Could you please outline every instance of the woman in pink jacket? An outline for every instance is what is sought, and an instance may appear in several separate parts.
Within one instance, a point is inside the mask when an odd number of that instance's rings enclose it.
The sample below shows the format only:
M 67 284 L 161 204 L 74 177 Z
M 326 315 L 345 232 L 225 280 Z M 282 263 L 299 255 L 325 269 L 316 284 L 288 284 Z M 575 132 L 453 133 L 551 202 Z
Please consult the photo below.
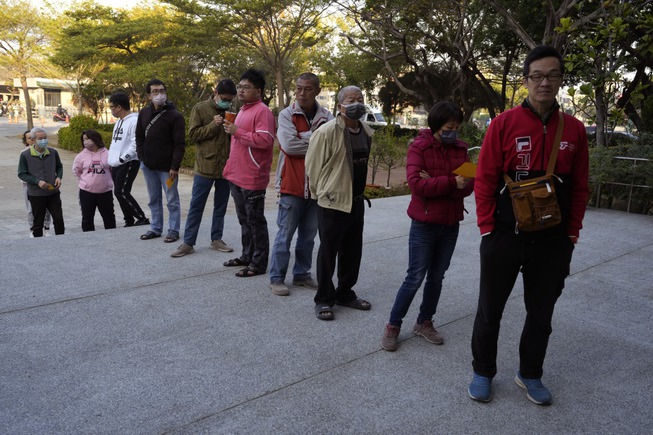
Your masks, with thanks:
M 94 222 L 95 210 L 98 209 L 103 220 L 105 229 L 111 229 L 116 228 L 116 223 L 113 202 L 111 168 L 108 162 L 108 151 L 99 132 L 92 130 L 84 130 L 81 136 L 83 150 L 75 157 L 73 165 L 73 173 L 78 180 L 80 205 L 82 214 L 82 228 L 83 232 L 95 230 Z
M 463 218 L 463 199 L 473 192 L 473 183 L 471 179 L 456 175 L 452 172 L 468 160 L 466 143 L 457 139 L 457 132 L 463 120 L 463 115 L 459 108 L 450 102 L 440 102 L 433 107 L 428 116 L 429 129 L 423 129 L 409 146 L 406 167 L 408 184 L 411 190 L 411 199 L 407 212 L 412 221 L 409 236 L 409 265 L 406 277 L 397 294 L 382 340 L 382 348 L 392 352 L 398 348 L 398 337 L 402 321 L 423 281 L 426 276 L 422 302 L 416 323 L 412 329 L 413 334 L 420 335 L 433 344 L 443 344 L 444 340 L 434 327 L 432 320 L 439 301 L 444 275 L 449 266 L 456 245 L 459 229 L 459 223 Z

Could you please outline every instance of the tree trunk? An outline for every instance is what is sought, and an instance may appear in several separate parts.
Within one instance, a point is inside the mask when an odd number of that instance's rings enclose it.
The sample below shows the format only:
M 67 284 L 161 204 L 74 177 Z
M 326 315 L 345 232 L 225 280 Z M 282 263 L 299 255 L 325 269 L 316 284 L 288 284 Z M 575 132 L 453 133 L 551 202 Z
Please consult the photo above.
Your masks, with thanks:
M 606 135 L 605 135 L 607 115 L 605 106 L 604 95 L 604 89 L 598 85 L 595 89 L 596 119 L 596 146 L 607 146 Z
M 283 66 L 279 65 L 276 69 L 275 74 L 277 90 L 277 103 L 278 113 L 285 108 L 285 91 L 283 70 Z
M 32 112 L 31 101 L 29 95 L 26 76 L 22 75 L 21 78 L 21 86 L 23 91 L 25 102 L 27 121 L 27 129 L 30 130 L 34 127 Z

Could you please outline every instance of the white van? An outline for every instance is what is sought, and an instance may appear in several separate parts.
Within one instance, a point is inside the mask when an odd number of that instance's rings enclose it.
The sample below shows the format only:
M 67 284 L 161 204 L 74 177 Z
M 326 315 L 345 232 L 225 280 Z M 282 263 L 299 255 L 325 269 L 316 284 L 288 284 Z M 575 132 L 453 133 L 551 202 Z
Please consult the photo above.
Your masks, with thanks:
M 384 127 L 388 125 L 380 109 L 378 108 L 367 105 L 365 105 L 366 109 L 366 113 L 359 119 L 365 122 L 372 127 L 379 128 Z

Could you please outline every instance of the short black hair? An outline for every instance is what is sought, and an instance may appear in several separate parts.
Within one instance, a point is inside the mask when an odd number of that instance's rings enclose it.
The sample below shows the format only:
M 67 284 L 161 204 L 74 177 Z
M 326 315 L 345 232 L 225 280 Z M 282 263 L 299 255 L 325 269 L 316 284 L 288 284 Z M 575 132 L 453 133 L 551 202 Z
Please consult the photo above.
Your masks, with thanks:
M 561 55 L 558 50 L 553 47 L 546 45 L 541 45 L 534 48 L 527 56 L 524 62 L 523 71 L 523 76 L 525 77 L 529 75 L 530 71 L 530 64 L 535 61 L 545 58 L 550 57 L 554 57 L 558 59 L 560 66 L 560 71 L 563 75 L 565 71 L 564 63 Z
M 147 82 L 146 87 L 146 93 L 149 94 L 150 94 L 151 90 L 151 86 L 156 85 L 162 85 L 164 88 L 164 90 L 167 90 L 166 86 L 164 82 L 160 80 L 155 78 Z
M 320 80 L 318 76 L 313 73 L 309 72 L 305 72 L 305 73 L 300 74 L 297 79 L 298 80 L 303 80 L 312 82 L 312 83 L 316 88 L 320 88 Z
M 101 135 L 98 131 L 90 129 L 83 131 L 80 137 L 80 138 L 82 145 L 83 149 L 84 147 L 83 142 L 84 140 L 83 138 L 85 134 L 90 140 L 91 140 L 100 148 L 105 147 L 105 145 L 103 139 Z
M 222 94 L 237 95 L 237 91 L 235 83 L 230 79 L 226 78 L 227 79 L 222 79 L 217 83 L 216 88 L 218 94 Z
M 125 110 L 130 111 L 130 101 L 129 97 L 126 93 L 122 92 L 115 92 L 109 96 L 109 103 L 114 105 L 119 105 Z
M 462 124 L 464 117 L 462 112 L 458 106 L 448 101 L 442 101 L 435 104 L 428 114 L 428 125 L 432 133 L 434 134 L 446 124 L 451 121 L 457 122 L 458 124 Z
M 260 89 L 262 94 L 265 87 L 265 74 L 263 71 L 254 69 L 248 69 L 241 75 L 240 80 L 246 80 L 251 82 L 254 86 L 256 88 Z

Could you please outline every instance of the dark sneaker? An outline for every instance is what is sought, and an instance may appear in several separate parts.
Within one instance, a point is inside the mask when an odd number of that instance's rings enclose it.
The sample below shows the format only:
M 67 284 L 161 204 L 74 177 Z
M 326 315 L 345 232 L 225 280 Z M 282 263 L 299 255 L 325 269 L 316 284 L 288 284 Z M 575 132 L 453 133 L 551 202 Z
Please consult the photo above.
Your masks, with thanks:
M 552 396 L 549 390 L 542 384 L 541 379 L 523 379 L 518 371 L 515 380 L 516 384 L 527 391 L 527 398 L 532 402 L 539 405 L 548 405 L 552 403 Z
M 283 282 L 271 282 L 270 285 L 271 290 L 273 294 L 280 296 L 285 296 L 289 295 L 289 289 L 285 283 Z
M 422 336 L 429 342 L 437 345 L 441 345 L 445 342 L 442 337 L 434 327 L 432 321 L 428 320 L 424 320 L 421 324 L 416 323 L 412 329 L 413 334 Z
M 485 403 L 490 402 L 491 398 L 491 388 L 492 378 L 486 377 L 479 375 L 474 372 L 473 375 L 473 379 L 468 388 L 468 394 L 471 399 Z
M 318 288 L 318 284 L 314 279 L 309 276 L 308 278 L 300 279 L 294 279 L 291 283 L 295 286 L 301 286 L 316 290 Z
M 395 326 L 390 324 L 386 324 L 383 335 L 381 344 L 383 349 L 387 351 L 396 351 L 398 348 L 398 336 L 400 332 L 400 327 Z
M 194 247 L 183 243 L 178 247 L 178 249 L 171 254 L 171 257 L 177 258 L 180 257 L 194 253 Z

